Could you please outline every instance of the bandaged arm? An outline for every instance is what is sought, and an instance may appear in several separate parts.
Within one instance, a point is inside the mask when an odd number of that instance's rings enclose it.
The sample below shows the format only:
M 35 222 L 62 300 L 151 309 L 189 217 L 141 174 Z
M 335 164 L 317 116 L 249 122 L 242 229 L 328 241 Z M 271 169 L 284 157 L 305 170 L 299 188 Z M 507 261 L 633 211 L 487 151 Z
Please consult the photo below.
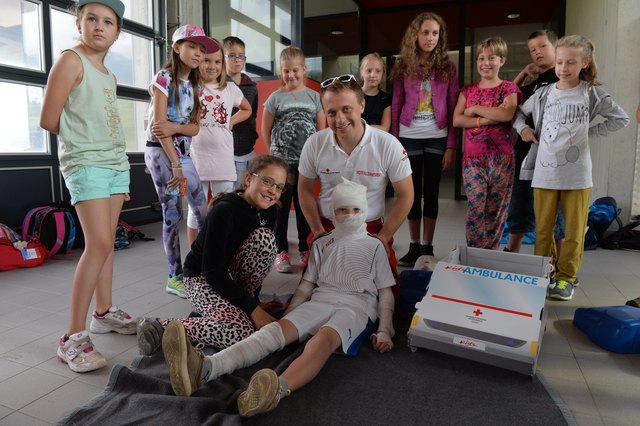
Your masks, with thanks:
M 376 333 L 377 341 L 380 343 L 388 343 L 391 349 L 393 346 L 392 338 L 395 334 L 393 327 L 392 320 L 394 309 L 394 297 L 391 288 L 388 287 L 378 290 L 378 309 L 379 325 Z
M 298 306 L 303 303 L 309 300 L 313 291 L 315 284 L 308 281 L 302 279 L 300 283 L 294 293 L 288 308 L 286 309 L 285 314 L 286 315 Z

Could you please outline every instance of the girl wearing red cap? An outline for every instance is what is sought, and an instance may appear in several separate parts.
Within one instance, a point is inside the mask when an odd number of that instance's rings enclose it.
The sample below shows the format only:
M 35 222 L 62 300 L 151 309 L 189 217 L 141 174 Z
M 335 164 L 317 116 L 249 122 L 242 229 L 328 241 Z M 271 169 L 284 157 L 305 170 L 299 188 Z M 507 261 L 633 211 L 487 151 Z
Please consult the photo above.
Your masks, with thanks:
M 190 24 L 178 28 L 173 35 L 173 44 L 168 62 L 154 77 L 149 90 L 152 97 L 152 104 L 149 110 L 147 133 L 147 145 L 145 151 L 145 162 L 151 174 L 163 212 L 163 242 L 168 262 L 168 275 L 166 291 L 181 297 L 186 297 L 182 279 L 183 272 L 179 236 L 179 223 L 182 217 L 182 211 L 180 199 L 184 195 L 194 216 L 196 228 L 189 231 L 190 245 L 198 231 L 203 225 L 207 204 L 206 197 L 191 158 L 191 149 L 192 137 L 196 135 L 200 128 L 201 104 L 199 99 L 198 84 L 200 78 L 199 67 L 206 54 L 217 52 L 221 48 L 214 40 L 206 36 L 202 28 Z

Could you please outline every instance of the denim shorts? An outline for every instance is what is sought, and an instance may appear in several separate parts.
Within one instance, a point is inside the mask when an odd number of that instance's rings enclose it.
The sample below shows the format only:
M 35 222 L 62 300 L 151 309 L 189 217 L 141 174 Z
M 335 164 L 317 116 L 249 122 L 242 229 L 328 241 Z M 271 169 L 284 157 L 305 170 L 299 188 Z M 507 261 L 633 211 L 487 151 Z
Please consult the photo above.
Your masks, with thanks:
M 76 171 L 65 179 L 65 183 L 71 195 L 71 204 L 74 205 L 82 201 L 105 198 L 109 198 L 112 195 L 129 193 L 130 175 L 129 170 L 123 171 L 98 167 L 85 167 Z
M 430 153 L 443 155 L 446 149 L 447 137 L 416 139 L 400 137 L 399 140 L 407 152 L 408 156 L 422 155 L 425 153 Z

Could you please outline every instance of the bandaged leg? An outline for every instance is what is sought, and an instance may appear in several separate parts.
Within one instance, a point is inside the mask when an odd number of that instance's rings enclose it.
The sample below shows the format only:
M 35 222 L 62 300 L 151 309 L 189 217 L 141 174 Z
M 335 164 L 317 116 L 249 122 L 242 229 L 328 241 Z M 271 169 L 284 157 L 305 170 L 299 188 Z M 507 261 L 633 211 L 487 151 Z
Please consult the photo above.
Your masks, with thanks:
M 251 335 L 247 338 L 213 355 L 206 357 L 205 364 L 203 371 L 203 381 L 209 381 L 234 371 L 240 368 L 246 367 L 254 364 L 273 352 L 281 350 L 285 345 L 285 340 L 280 323 L 274 322 L 265 326 Z

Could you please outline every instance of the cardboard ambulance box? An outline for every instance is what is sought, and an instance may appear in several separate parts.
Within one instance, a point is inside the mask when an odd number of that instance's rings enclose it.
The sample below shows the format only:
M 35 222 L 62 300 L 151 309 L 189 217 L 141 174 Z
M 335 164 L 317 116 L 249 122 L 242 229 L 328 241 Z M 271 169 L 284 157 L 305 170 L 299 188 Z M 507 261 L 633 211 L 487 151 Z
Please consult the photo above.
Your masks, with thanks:
M 553 269 L 550 258 L 538 256 L 460 246 L 437 264 L 424 298 L 415 305 L 417 309 L 408 332 L 408 341 L 411 349 L 424 348 L 434 350 L 531 375 L 535 373 L 536 365 L 546 321 L 545 302 L 550 273 Z

